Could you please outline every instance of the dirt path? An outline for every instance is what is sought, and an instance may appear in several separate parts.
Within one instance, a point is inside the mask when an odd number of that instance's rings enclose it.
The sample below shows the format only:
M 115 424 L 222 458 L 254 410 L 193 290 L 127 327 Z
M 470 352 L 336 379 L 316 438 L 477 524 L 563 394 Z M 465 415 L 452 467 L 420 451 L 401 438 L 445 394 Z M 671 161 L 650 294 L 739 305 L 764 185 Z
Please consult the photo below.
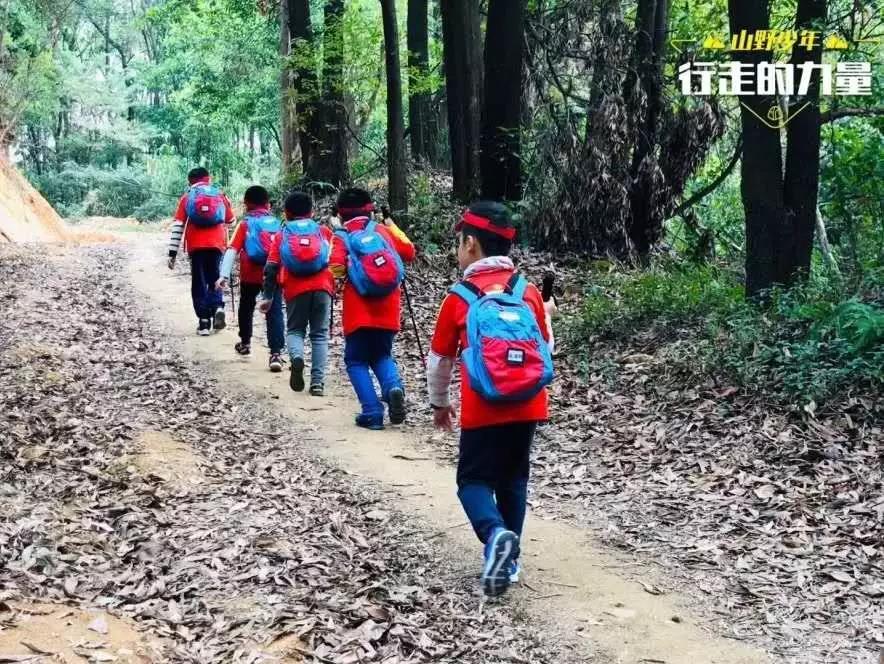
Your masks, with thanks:
M 315 450 L 347 472 L 378 482 L 395 508 L 413 514 L 439 529 L 439 541 L 450 545 L 465 576 L 474 573 L 479 559 L 477 543 L 466 525 L 453 489 L 453 470 L 421 456 L 410 442 L 409 428 L 372 432 L 355 429 L 351 420 L 357 409 L 348 386 L 341 378 L 339 353 L 333 353 L 326 399 L 292 394 L 284 376 L 269 374 L 263 348 L 245 361 L 232 354 L 235 333 L 229 330 L 208 338 L 197 338 L 185 280 L 166 271 L 159 243 L 138 246 L 131 264 L 131 275 L 136 288 L 146 295 L 151 312 L 180 340 L 181 352 L 212 369 L 224 381 L 234 381 L 261 396 L 279 412 L 309 424 L 320 442 Z M 688 664 L 752 664 L 772 661 L 765 653 L 739 642 L 716 636 L 702 628 L 720 617 L 696 615 L 688 608 L 692 603 L 689 588 L 684 595 L 653 595 L 655 571 L 603 548 L 582 530 L 528 515 L 524 589 L 520 591 L 526 611 L 565 633 L 585 636 L 604 662 Z M 419 394 L 414 395 L 414 405 L 420 402 Z

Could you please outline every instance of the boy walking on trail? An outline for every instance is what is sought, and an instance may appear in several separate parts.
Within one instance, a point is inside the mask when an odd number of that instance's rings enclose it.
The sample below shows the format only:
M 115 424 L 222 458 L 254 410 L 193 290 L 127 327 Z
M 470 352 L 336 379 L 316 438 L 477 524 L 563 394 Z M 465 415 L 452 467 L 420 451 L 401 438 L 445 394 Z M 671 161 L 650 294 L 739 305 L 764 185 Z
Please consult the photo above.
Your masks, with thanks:
M 268 259 L 270 248 L 282 225 L 279 219 L 271 214 L 269 194 L 265 188 L 256 185 L 248 188 L 244 195 L 245 215 L 235 231 L 229 248 L 225 254 L 220 271 L 221 276 L 216 285 L 221 292 L 228 284 L 236 255 L 240 257 L 240 294 L 238 317 L 240 341 L 235 344 L 235 351 L 241 355 L 250 355 L 254 313 L 258 297 L 262 289 L 264 267 Z M 285 336 L 281 297 L 277 293 L 268 303 L 266 310 L 262 309 L 266 316 L 266 329 L 268 345 L 270 350 L 269 367 L 272 372 L 282 371 L 282 354 L 285 344 Z
M 199 167 L 191 170 L 188 175 L 189 191 L 180 198 L 175 214 L 168 252 L 168 268 L 173 269 L 182 239 L 191 263 L 191 291 L 193 307 L 198 319 L 197 333 L 201 336 L 210 335 L 213 329 L 220 330 L 226 326 L 223 295 L 215 286 L 219 278 L 222 255 L 227 245 L 227 225 L 233 222 L 234 214 L 228 198 L 217 185 L 212 184 L 209 172 L 205 168 Z
M 401 230 L 389 219 L 381 224 L 373 219 L 374 206 L 368 191 L 356 188 L 342 190 L 337 201 L 337 208 L 343 227 L 336 235 L 331 258 L 331 267 L 336 276 L 346 276 L 343 298 L 342 324 L 345 337 L 345 363 L 348 375 L 361 406 L 361 412 L 356 417 L 357 426 L 375 430 L 384 429 L 384 402 L 388 403 L 390 423 L 397 425 L 405 421 L 406 405 L 404 388 L 392 350 L 394 338 L 400 327 L 401 308 L 400 285 L 404 278 L 404 262 L 411 262 L 415 256 L 415 247 Z M 380 385 L 381 395 L 377 394 L 372 379 L 372 372 Z
M 285 200 L 286 225 L 274 238 L 263 275 L 264 293 L 261 305 L 262 311 L 279 298 L 279 286 L 281 285 L 286 304 L 287 318 L 287 341 L 291 363 L 290 386 L 293 391 L 304 391 L 304 347 L 308 326 L 312 356 L 309 393 L 314 396 L 323 396 L 329 341 L 330 316 L 334 291 L 334 278 L 328 266 L 333 242 L 333 232 L 326 226 L 320 225 L 312 218 L 313 204 L 310 196 L 302 192 L 294 192 Z
M 552 380 L 552 364 L 544 305 L 540 292 L 517 273 L 509 255 L 515 232 L 507 209 L 500 203 L 480 201 L 471 205 L 458 225 L 458 262 L 465 275 L 443 301 L 433 336 L 427 369 L 429 396 L 436 427 L 451 431 L 454 411 L 448 396 L 454 363 L 459 354 L 461 362 L 461 428 L 457 474 L 458 496 L 479 540 L 484 544 L 483 586 L 487 595 L 498 596 L 519 579 L 520 540 L 526 511 L 530 450 L 538 423 L 548 419 L 548 400 L 545 386 Z

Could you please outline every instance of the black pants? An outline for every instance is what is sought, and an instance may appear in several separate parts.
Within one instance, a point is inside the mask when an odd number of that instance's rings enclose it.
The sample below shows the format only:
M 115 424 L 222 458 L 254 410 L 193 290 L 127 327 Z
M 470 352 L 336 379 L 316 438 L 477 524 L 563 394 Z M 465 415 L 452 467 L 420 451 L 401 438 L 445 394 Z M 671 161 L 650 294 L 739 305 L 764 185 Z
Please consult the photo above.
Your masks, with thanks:
M 240 283 L 240 297 L 238 313 L 239 337 L 244 344 L 250 344 L 253 334 L 253 322 L 257 299 L 262 290 L 262 285 L 256 284 Z M 271 353 L 281 353 L 285 345 L 285 333 L 280 290 L 277 289 L 269 312 L 266 317 L 267 335 L 269 348 Z
M 527 505 L 527 490 L 530 471 L 530 452 L 537 426 L 537 422 L 519 422 L 465 430 L 461 431 L 457 474 L 458 496 L 478 538 L 485 543 L 496 528 L 505 528 L 521 536 Z
M 193 307 L 198 319 L 211 319 L 217 310 L 224 307 L 222 291 L 216 289 L 215 285 L 220 276 L 220 268 L 222 257 L 221 251 L 216 249 L 198 249 L 189 253 L 191 264 L 191 290 Z

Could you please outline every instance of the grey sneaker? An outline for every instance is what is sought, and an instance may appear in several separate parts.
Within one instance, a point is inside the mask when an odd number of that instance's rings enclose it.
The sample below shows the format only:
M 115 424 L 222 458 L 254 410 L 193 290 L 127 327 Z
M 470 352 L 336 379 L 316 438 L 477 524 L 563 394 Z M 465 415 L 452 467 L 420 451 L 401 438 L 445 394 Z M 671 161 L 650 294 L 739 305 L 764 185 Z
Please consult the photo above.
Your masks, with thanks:
M 215 330 L 220 331 L 226 327 L 226 315 L 223 308 L 217 310 L 214 315 L 214 319 L 213 324 Z
M 304 370 L 304 358 L 296 357 L 292 359 L 290 367 L 290 388 L 294 391 L 299 392 L 303 391 L 305 386 L 303 374 Z
M 197 331 L 198 336 L 209 336 L 211 333 L 212 321 L 209 319 L 200 319 Z
M 320 397 L 324 396 L 324 386 L 321 384 L 312 384 L 309 389 L 309 393 L 313 396 Z
M 403 423 L 406 418 L 406 408 L 405 395 L 402 389 L 397 387 L 390 390 L 389 395 L 389 416 L 391 424 L 397 425 Z

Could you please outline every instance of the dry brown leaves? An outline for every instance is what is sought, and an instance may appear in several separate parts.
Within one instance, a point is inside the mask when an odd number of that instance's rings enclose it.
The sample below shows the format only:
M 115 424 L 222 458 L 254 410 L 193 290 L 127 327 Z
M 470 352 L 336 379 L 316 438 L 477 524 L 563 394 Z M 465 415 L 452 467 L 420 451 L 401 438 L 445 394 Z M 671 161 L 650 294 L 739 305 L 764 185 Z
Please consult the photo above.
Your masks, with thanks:
M 504 609 L 482 606 L 473 591 L 475 580 L 452 578 L 446 559 L 422 539 L 409 517 L 396 514 L 370 490 L 310 455 L 311 438 L 302 428 L 263 411 L 258 402 L 216 382 L 202 367 L 184 361 L 145 317 L 124 277 L 123 252 L 106 247 L 48 256 L 36 249 L 5 248 L 0 259 L 0 455 L 0 602 L 28 598 L 98 607 L 135 622 L 163 644 L 161 662 L 426 662 L 485 662 L 514 661 L 561 662 Z M 145 432 L 162 432 L 198 466 L 197 482 L 173 482 L 135 461 Z

